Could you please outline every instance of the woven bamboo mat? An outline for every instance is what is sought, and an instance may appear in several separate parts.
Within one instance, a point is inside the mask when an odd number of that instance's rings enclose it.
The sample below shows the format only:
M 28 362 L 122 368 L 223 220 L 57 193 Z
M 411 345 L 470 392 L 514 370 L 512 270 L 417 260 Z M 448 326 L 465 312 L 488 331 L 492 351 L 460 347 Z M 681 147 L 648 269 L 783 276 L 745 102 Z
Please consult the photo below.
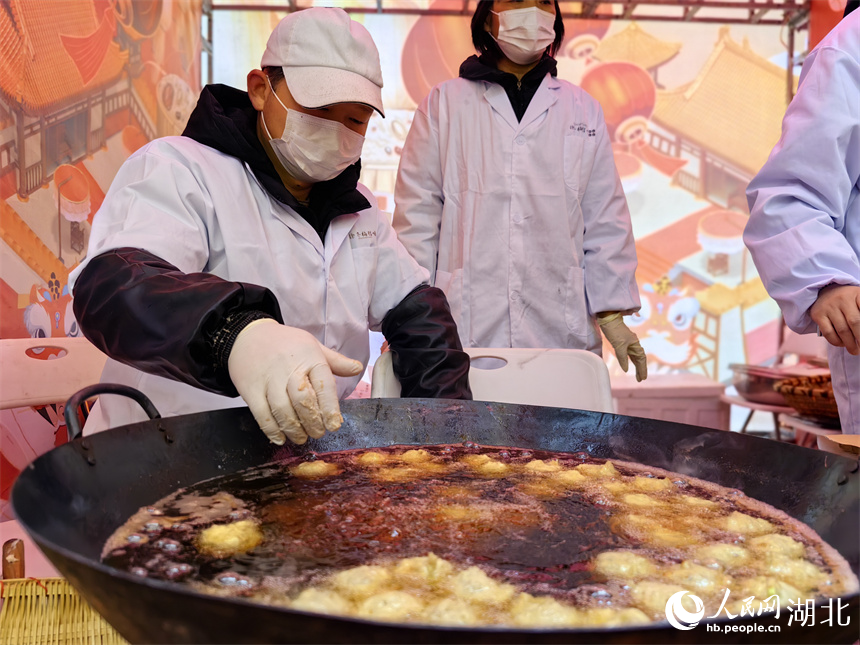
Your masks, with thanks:
M 0 581 L 0 598 L 4 599 L 0 613 L 0 642 L 4 645 L 126 645 L 126 641 L 94 610 L 81 598 L 70 584 L 63 578 L 20 578 Z

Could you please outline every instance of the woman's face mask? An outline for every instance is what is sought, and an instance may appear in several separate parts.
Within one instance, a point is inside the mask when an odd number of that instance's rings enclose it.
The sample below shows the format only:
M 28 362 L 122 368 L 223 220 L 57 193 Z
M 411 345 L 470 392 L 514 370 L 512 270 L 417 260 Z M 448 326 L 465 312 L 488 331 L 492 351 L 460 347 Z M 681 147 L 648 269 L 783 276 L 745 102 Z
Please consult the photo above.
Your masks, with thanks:
M 499 28 L 498 35 L 495 39 L 505 56 L 514 63 L 523 65 L 532 63 L 540 59 L 547 47 L 552 44 L 556 36 L 554 28 L 555 15 L 536 7 L 525 8 L 492 13 L 497 14 L 499 21 Z
M 346 168 L 359 160 L 364 142 L 363 136 L 351 130 L 341 123 L 307 114 L 287 108 L 274 91 L 267 76 L 267 81 L 276 99 L 287 113 L 283 134 L 278 139 L 272 138 L 265 122 L 265 117 L 262 118 L 263 127 L 277 157 L 289 174 L 297 180 L 313 183 L 329 180 L 337 176 Z

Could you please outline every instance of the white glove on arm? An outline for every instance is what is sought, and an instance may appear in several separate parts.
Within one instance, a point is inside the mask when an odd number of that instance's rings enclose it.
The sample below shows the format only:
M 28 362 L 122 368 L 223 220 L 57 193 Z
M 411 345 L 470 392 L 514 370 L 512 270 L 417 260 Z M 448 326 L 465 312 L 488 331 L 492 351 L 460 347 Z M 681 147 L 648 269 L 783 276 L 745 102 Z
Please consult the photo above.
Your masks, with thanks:
M 308 438 L 320 438 L 327 431 L 332 432 L 339 429 L 343 421 L 339 408 L 337 389 L 333 375 L 354 377 L 364 369 L 362 364 L 322 345 L 309 333 L 301 329 L 285 326 L 272 319 L 251 321 L 238 335 L 228 356 L 228 371 L 234 386 L 247 404 L 261 429 L 274 444 L 282 445 L 288 437 L 295 444 L 304 444 Z
M 647 379 L 647 365 L 645 353 L 636 335 L 625 325 L 621 314 L 617 312 L 605 312 L 596 315 L 597 321 L 604 335 L 614 350 L 620 366 L 624 371 L 628 372 L 628 355 L 635 367 L 637 383 Z

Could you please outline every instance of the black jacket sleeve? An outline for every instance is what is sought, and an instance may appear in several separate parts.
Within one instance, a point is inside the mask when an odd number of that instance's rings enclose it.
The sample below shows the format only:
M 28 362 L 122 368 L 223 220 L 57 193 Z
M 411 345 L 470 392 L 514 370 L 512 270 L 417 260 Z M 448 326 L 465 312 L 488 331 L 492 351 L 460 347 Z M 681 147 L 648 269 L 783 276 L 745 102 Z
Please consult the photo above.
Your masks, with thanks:
M 238 396 L 225 367 L 213 354 L 212 337 L 223 328 L 229 317 L 252 310 L 283 323 L 277 299 L 271 291 L 258 285 L 227 281 L 207 273 L 187 274 L 160 258 L 140 249 L 122 248 L 93 257 L 79 276 L 74 286 L 73 301 L 74 313 L 84 335 L 96 346 L 111 358 L 151 374 L 167 377 L 212 392 L 233 397 Z
M 471 400 L 472 396 L 468 381 L 469 357 L 462 349 L 455 323 L 452 317 L 445 294 L 438 288 L 422 285 L 411 292 L 395 307 L 387 313 L 382 323 L 382 331 L 389 344 L 392 355 L 394 372 L 401 383 L 401 397 L 423 397 L 461 399 Z

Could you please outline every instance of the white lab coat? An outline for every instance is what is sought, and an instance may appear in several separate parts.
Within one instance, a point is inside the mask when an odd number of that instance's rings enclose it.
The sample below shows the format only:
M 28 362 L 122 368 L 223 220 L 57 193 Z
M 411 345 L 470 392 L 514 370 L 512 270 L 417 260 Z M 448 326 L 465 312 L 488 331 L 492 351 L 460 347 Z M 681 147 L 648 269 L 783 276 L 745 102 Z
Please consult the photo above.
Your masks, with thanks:
M 547 74 L 519 123 L 503 87 L 491 82 L 455 79 L 436 86 L 418 108 L 403 150 L 396 184 L 394 226 L 402 243 L 446 293 L 464 346 L 582 348 L 600 353 L 601 337 L 590 317 L 601 311 L 635 312 L 640 305 L 634 274 L 637 262 L 629 215 L 600 105 L 582 89 Z
M 746 190 L 752 213 L 743 236 L 768 292 L 779 304 L 787 324 L 798 333 L 815 333 L 816 327 L 809 314 L 821 288 L 829 284 L 860 285 L 860 98 L 860 11 L 855 11 L 841 21 L 805 60 L 797 93 L 788 108 L 783 121 L 782 136 L 765 164 Z M 845 349 L 828 346 L 828 356 L 843 432 L 860 434 L 860 357 L 850 355 Z
M 252 283 L 269 288 L 277 296 L 285 324 L 305 329 L 327 347 L 367 364 L 369 357 L 369 329 L 379 330 L 384 316 L 413 289 L 428 280 L 428 273 L 415 263 L 397 239 L 385 214 L 377 210 L 375 197 L 362 185 L 357 186 L 372 206 L 367 210 L 334 218 L 323 241 L 309 223 L 267 193 L 244 162 L 184 137 L 167 137 L 153 141 L 130 157 L 119 171 L 93 223 L 87 259 L 112 249 L 135 246 L 156 255 L 187 273 L 207 272 L 228 280 Z M 220 396 L 172 380 L 151 375 L 109 359 L 101 381 L 128 384 L 144 392 L 164 416 L 246 405 L 242 399 Z M 85 425 L 87 433 L 146 419 L 138 405 L 122 396 L 103 396 Z M 351 393 L 361 376 L 336 379 L 341 398 Z M 87 261 L 69 276 L 72 287 Z

